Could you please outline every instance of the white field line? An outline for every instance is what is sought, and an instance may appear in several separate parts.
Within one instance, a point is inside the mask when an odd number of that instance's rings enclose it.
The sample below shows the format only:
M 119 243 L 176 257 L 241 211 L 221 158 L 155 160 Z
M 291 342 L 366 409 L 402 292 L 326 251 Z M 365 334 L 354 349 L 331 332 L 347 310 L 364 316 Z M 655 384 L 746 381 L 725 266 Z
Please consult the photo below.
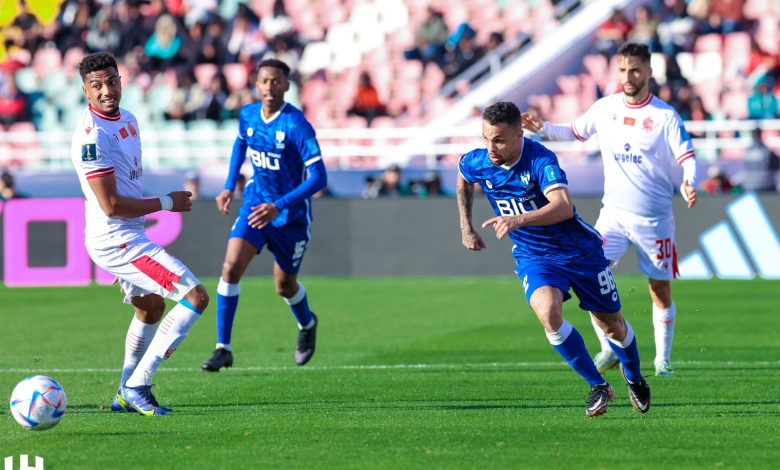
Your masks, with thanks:
M 565 362 L 540 361 L 538 362 L 505 362 L 442 364 L 390 364 L 356 365 L 310 366 L 304 367 L 288 366 L 234 367 L 228 370 L 239 372 L 313 371 L 388 370 L 450 370 L 517 368 L 552 367 L 566 367 Z M 119 372 L 120 368 L 0 368 L 0 373 L 26 373 L 30 374 L 43 373 L 112 373 Z M 739 366 L 780 366 L 780 361 L 675 361 L 675 366 L 707 366 L 716 367 Z M 199 370 L 199 367 L 183 368 L 168 368 L 162 367 L 160 371 L 171 372 L 191 372 Z

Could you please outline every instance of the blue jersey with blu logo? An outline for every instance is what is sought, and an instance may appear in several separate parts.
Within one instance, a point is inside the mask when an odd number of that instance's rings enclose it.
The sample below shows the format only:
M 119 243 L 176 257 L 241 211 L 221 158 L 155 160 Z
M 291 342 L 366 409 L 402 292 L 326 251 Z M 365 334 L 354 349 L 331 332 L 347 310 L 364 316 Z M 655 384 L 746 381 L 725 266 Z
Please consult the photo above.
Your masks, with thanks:
M 262 203 L 275 203 L 279 210 L 279 215 L 272 221 L 272 225 L 279 227 L 291 222 L 304 222 L 311 221 L 310 202 L 308 197 L 289 198 L 288 196 L 307 179 L 307 170 L 314 165 L 318 166 L 317 171 L 324 176 L 325 172 L 320 150 L 314 130 L 301 111 L 285 102 L 276 114 L 267 119 L 262 116 L 262 102 L 243 106 L 239 113 L 239 134 L 234 145 L 229 176 L 224 188 L 234 190 L 240 169 L 247 157 L 254 168 L 254 176 L 246 182 L 243 205 L 252 207 Z
M 544 146 L 524 137 L 520 158 L 511 166 L 493 164 L 489 159 L 487 149 L 476 149 L 462 156 L 459 163 L 459 172 L 467 182 L 479 184 L 498 216 L 512 216 L 542 208 L 549 203 L 544 193 L 555 188 L 568 187 L 566 175 L 559 165 L 555 154 Z M 602 240 L 598 232 L 580 218 L 575 211 L 574 216 L 568 220 L 545 226 L 524 226 L 510 232 L 509 236 L 515 244 L 513 251 L 516 257 L 527 259 L 541 258 L 567 260 L 598 255 L 603 257 Z

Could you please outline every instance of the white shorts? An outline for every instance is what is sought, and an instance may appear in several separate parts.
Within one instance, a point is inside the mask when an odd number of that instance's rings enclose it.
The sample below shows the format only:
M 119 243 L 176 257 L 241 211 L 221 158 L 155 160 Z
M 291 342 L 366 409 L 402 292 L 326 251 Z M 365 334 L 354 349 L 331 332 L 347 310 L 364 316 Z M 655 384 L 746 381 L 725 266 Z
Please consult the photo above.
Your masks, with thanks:
M 641 273 L 654 280 L 672 280 L 678 275 L 675 239 L 675 223 L 673 217 L 653 218 L 643 217 L 620 209 L 610 208 L 602 208 L 598 219 L 595 225 L 596 230 L 602 235 L 604 242 L 604 254 L 614 267 L 632 244 L 636 247 L 639 269 Z
M 177 302 L 184 298 L 190 290 L 201 283 L 182 262 L 168 254 L 164 249 L 144 237 L 137 239 L 119 246 L 105 249 L 87 247 L 87 251 L 95 264 L 117 277 L 119 283 L 125 295 L 124 303 L 130 304 L 133 297 L 140 297 L 151 294 L 156 294 Z

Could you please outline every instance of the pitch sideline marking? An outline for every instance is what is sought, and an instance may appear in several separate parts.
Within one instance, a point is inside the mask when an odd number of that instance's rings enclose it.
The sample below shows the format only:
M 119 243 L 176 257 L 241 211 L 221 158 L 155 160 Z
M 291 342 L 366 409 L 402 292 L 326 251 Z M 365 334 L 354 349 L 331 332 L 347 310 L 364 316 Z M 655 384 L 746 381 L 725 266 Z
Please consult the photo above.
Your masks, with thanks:
M 242 372 L 270 372 L 298 370 L 303 371 L 366 370 L 427 370 L 507 368 L 554 367 L 566 367 L 564 362 L 541 361 L 539 362 L 525 362 L 503 363 L 494 362 L 486 363 L 440 364 L 394 364 L 311 366 L 303 368 L 295 366 L 233 367 L 231 371 Z M 0 368 L 0 373 L 103 373 L 109 373 L 119 372 L 121 369 L 107 368 L 41 368 L 37 369 L 25 368 Z M 780 361 L 675 361 L 676 365 L 731 366 L 780 366 Z M 160 371 L 171 372 L 190 372 L 199 370 L 195 367 L 189 368 L 179 368 L 160 368 Z

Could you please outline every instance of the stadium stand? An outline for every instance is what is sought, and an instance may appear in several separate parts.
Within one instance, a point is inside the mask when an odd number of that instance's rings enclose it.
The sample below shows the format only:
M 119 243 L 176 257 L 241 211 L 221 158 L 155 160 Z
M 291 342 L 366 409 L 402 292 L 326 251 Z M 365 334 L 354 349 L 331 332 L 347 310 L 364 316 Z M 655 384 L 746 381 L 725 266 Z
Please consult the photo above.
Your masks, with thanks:
M 0 138 L 0 165 L 15 168 L 45 169 L 64 168 L 71 125 L 84 103 L 76 67 L 83 54 L 93 51 L 96 43 L 85 39 L 100 32 L 101 22 L 108 21 L 121 36 L 112 51 L 119 56 L 125 88 L 123 104 L 137 115 L 149 143 L 150 166 L 221 169 L 232 141 L 238 107 L 252 99 L 254 63 L 265 57 L 279 57 L 293 64 L 295 89 L 287 96 L 302 108 L 319 131 L 328 164 L 337 169 L 372 170 L 394 163 L 411 166 L 452 168 L 459 154 L 479 143 L 477 130 L 444 129 L 432 142 L 424 127 L 533 48 L 589 5 L 602 0 L 453 0 L 445 2 L 422 0 L 234 0 L 206 3 L 165 0 L 110 2 L 64 0 L 54 22 L 32 29 L 37 19 L 22 13 L 5 26 L 6 45 L 0 54 L 4 72 L 0 77 L 3 103 L 9 102 L 8 90 L 17 87 L 25 102 L 24 113 L 5 115 Z M 731 139 L 741 139 L 739 120 L 751 117 L 749 101 L 762 81 L 770 94 L 780 97 L 778 23 L 780 8 L 774 0 L 687 2 L 681 0 L 625 1 L 606 3 L 626 6 L 622 11 L 635 30 L 628 38 L 645 37 L 654 46 L 653 67 L 658 88 L 668 87 L 674 104 L 686 119 L 694 119 L 688 109 L 693 100 L 700 99 L 708 118 L 700 135 L 707 159 L 740 156 Z M 545 119 L 568 121 L 586 109 L 598 96 L 616 91 L 614 56 L 597 53 L 595 41 L 591 52 L 568 74 L 549 76 L 549 86 L 527 100 Z M 404 59 L 404 51 L 412 47 L 430 8 L 439 9 L 448 34 L 440 64 Z M 388 115 L 369 120 L 349 114 L 361 72 L 368 72 Z M 152 58 L 143 50 L 162 18 L 170 18 L 175 26 L 169 49 L 179 49 L 169 57 Z M 187 93 L 206 96 L 183 115 L 170 109 L 185 85 L 186 77 L 194 77 Z M 767 145 L 780 150 L 777 121 L 761 121 Z M 563 147 L 557 148 L 565 157 L 580 158 L 590 151 Z M 777 109 L 763 113 L 761 118 L 777 118 Z M 19 146 L 27 138 L 37 145 Z M 717 26 L 715 16 L 727 19 Z M 591 29 L 593 42 L 599 24 Z M 474 126 L 468 118 L 461 124 Z

